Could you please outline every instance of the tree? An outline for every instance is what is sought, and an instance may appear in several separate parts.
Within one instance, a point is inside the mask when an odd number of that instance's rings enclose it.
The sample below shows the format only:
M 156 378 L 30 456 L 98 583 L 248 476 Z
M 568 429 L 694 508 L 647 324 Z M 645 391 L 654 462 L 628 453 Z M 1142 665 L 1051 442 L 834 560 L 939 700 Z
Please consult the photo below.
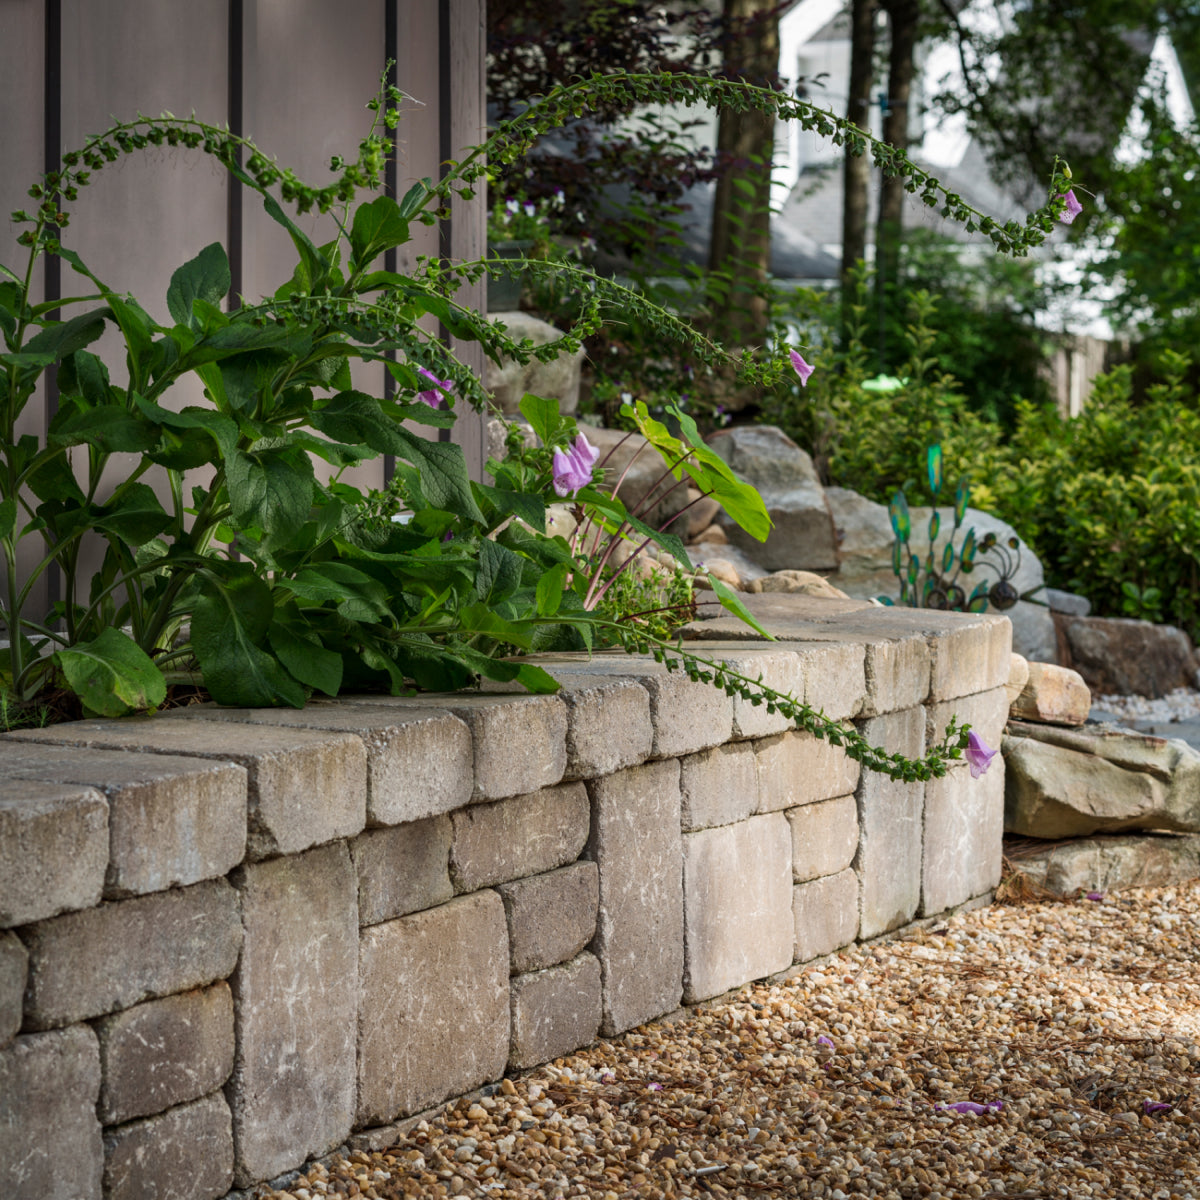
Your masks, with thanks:
M 843 254 L 841 278 L 844 299 L 851 295 L 850 276 L 857 263 L 865 258 L 869 185 L 871 166 L 869 158 L 848 148 L 843 164 Z M 868 128 L 874 67 L 876 0 L 851 0 L 851 57 L 846 118 L 864 129 Z

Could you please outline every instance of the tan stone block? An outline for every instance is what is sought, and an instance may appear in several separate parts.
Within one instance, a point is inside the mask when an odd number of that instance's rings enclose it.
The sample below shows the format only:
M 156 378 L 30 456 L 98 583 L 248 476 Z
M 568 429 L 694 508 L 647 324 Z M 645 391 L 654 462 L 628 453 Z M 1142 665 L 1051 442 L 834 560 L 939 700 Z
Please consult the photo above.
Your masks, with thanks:
M 109 856 L 108 803 L 99 791 L 86 787 L 6 780 L 0 782 L 0 927 L 21 925 L 51 917 L 62 912 L 90 907 L 100 900 Z
M 640 763 L 652 753 L 653 737 L 649 693 L 634 680 L 616 679 L 579 685 L 568 675 L 559 694 L 568 710 L 566 777 L 572 779 L 594 778 Z
M 359 923 L 364 927 L 444 903 L 453 897 L 454 891 L 449 874 L 449 856 L 453 833 L 451 818 L 445 814 L 393 827 L 367 830 L 349 844 L 358 879 Z
M 541 970 L 572 959 L 592 940 L 596 928 L 599 894 L 598 871 L 595 862 L 581 861 L 558 870 L 509 883 L 497 888 L 504 904 L 508 928 L 512 974 L 520 974 Z
M 930 699 L 936 701 L 965 696 L 1003 686 L 1007 680 L 1011 669 L 1012 625 L 1006 616 L 984 614 L 939 613 L 925 618 L 927 625 L 945 624 L 930 634 L 931 666 Z
M 1077 726 L 1086 723 L 1091 706 L 1091 691 L 1077 671 L 1052 664 L 1032 662 L 1028 664 L 1028 678 L 1023 688 L 1011 705 L 1011 714 L 1014 718 L 1053 724 Z
M 861 715 L 865 717 L 906 709 L 925 702 L 929 695 L 931 672 L 931 652 L 926 638 L 918 634 L 909 636 L 875 640 L 865 644 L 866 695 Z
M 779 649 L 760 649 L 721 654 L 721 659 L 729 668 L 782 694 L 800 701 L 804 690 L 804 681 L 800 658 L 789 648 Z M 779 733 L 792 728 L 792 720 L 778 712 L 770 713 L 765 701 L 757 706 L 742 696 L 733 696 L 733 738 L 757 738 Z
M 601 969 L 597 958 L 586 952 L 569 962 L 530 974 L 518 975 L 511 980 L 512 1018 L 509 1063 L 510 1069 L 523 1070 L 565 1055 L 590 1043 L 596 1038 L 602 1015 Z
M 358 1026 L 358 1124 L 373 1125 L 425 1109 L 451 1096 L 462 1094 L 502 1075 L 508 1060 L 510 1027 L 509 959 L 503 903 L 494 891 L 485 890 L 432 909 L 364 929 L 360 947 L 359 976 L 361 995 Z
M 588 838 L 589 806 L 586 789 L 581 782 L 549 787 L 527 795 L 463 809 L 453 815 L 453 838 L 450 854 L 450 873 L 456 892 L 463 893 L 556 869 L 577 859 Z
M 860 765 L 848 756 L 843 748 L 806 732 L 796 731 L 759 741 L 755 746 L 760 812 L 780 811 L 850 793 L 856 789 L 860 775 Z
M 851 865 L 857 851 L 859 838 L 857 805 L 852 794 L 788 810 L 786 814 L 792 832 L 792 861 L 793 879 L 798 882 L 839 873 Z
M 795 936 L 793 955 L 795 962 L 804 962 L 836 951 L 853 942 L 859 932 L 859 880 L 854 870 L 848 869 L 835 875 L 797 884 L 793 888 L 793 913 Z
M 9 1043 L 19 1030 L 22 1023 L 23 1000 L 27 972 L 28 954 L 18 937 L 12 932 L 0 932 L 0 1050 Z
M 757 811 L 759 799 L 755 748 L 750 744 L 728 744 L 681 758 L 680 763 L 681 819 L 683 831 L 688 831 L 728 824 L 745 819 Z
M 992 891 L 1000 883 L 1003 849 L 1005 783 L 1005 762 L 998 753 L 984 776 L 973 779 L 966 764 L 955 765 L 945 777 L 926 781 L 922 881 L 921 916 L 931 916 Z M 1005 699 L 1003 688 L 997 691 Z

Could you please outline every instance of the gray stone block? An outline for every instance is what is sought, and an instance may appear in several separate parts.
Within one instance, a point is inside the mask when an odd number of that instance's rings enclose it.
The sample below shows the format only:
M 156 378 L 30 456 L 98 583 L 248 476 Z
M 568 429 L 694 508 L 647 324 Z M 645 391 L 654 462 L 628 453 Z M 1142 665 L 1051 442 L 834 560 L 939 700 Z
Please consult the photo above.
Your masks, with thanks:
M 362 741 L 353 735 L 311 730 L 158 717 L 75 722 L 8 735 L 21 740 L 81 747 L 200 757 L 238 763 L 247 770 L 249 790 L 248 856 L 252 859 L 299 852 L 309 847 L 356 834 L 364 828 L 366 816 L 366 754 Z
M 906 709 L 925 702 L 929 695 L 932 657 L 927 639 L 919 634 L 868 641 L 865 646 L 866 695 L 861 716 L 871 716 Z
M 101 1129 L 94 1110 L 100 1087 L 100 1063 L 95 1033 L 84 1025 L 58 1031 L 22 1036 L 0 1052 L 0 1194 L 18 1200 L 100 1200 L 103 1159 Z
M 558 696 L 533 696 L 521 694 L 489 693 L 470 695 L 459 694 L 406 697 L 357 696 L 341 697 L 339 703 L 419 712 L 430 709 L 449 710 L 470 728 L 473 740 L 475 777 L 472 799 L 478 803 L 530 792 L 560 782 L 566 769 L 567 709 Z
M 859 931 L 859 882 L 855 871 L 848 869 L 838 874 L 795 885 L 793 889 L 793 913 L 795 936 L 793 955 L 795 962 L 802 962 L 831 953 L 853 942 Z
M 198 989 L 141 1004 L 97 1021 L 102 1070 L 102 1086 L 98 1113 L 103 1124 L 111 1125 L 159 1113 L 173 1106 L 200 1098 L 222 1086 L 232 1070 L 234 1054 L 233 1003 L 228 983 L 221 981 L 206 989 Z
M 594 956 L 586 952 L 569 962 L 531 974 L 520 975 L 512 979 L 512 1022 L 509 1068 L 523 1070 L 565 1055 L 593 1041 L 597 1036 L 602 1014 L 601 966 Z
M 20 925 L 96 904 L 101 896 L 109 856 L 108 803 L 95 789 L 5 779 L 0 785 L 0 927 Z
M 241 862 L 246 849 L 247 776 L 240 766 L 181 757 L 4 742 L 0 744 L 0 769 L 8 778 L 90 786 L 104 793 L 109 803 L 109 858 L 104 894 L 111 899 L 143 894 L 223 876 Z
M 0 1048 L 8 1044 L 20 1029 L 22 1022 L 23 1000 L 26 981 L 28 956 L 24 946 L 16 935 L 10 932 L 2 932 L 0 936 Z
M 787 815 L 792 835 L 792 860 L 793 880 L 800 882 L 839 873 L 850 866 L 857 852 L 859 837 L 857 804 L 852 794 L 788 810 Z
M 671 760 L 634 767 L 591 782 L 592 824 L 587 853 L 599 868 L 600 904 L 596 936 L 592 948 L 601 963 L 603 986 L 602 1032 L 612 1036 L 677 1008 L 681 996 L 683 968 L 683 911 L 679 776 L 678 762 Z
M 877 772 L 863 770 L 856 795 L 859 812 L 860 842 L 855 864 L 860 882 L 860 937 L 867 939 L 908 923 L 916 914 L 921 900 L 924 784 L 897 782 Z M 869 719 L 857 724 L 865 739 L 889 753 L 901 753 L 911 759 L 924 755 L 925 710 L 921 707 Z
M 473 752 L 470 729 L 448 710 L 381 708 L 314 699 L 303 709 L 234 709 L 200 705 L 172 711 L 184 718 L 351 733 L 362 739 L 367 755 L 367 821 L 369 825 L 396 825 L 451 811 L 469 802 L 474 784 Z
M 681 821 L 684 832 L 728 824 L 745 819 L 757 810 L 759 799 L 755 749 L 751 744 L 728 744 L 682 758 L 680 764 Z
M 796 731 L 759 741 L 755 746 L 758 778 L 759 812 L 780 811 L 852 793 L 857 786 L 860 774 L 859 764 L 848 756 L 844 749 L 804 731 Z
M 230 1111 L 224 1097 L 217 1093 L 154 1116 L 105 1131 L 104 1200 L 212 1200 L 225 1195 L 233 1179 L 233 1146 Z
M 651 720 L 649 694 L 636 681 L 619 679 L 577 686 L 568 675 L 560 694 L 568 710 L 566 778 L 583 779 L 609 774 L 641 762 L 650 755 L 653 743 L 653 726 Z
M 424 1109 L 502 1076 L 508 1059 L 510 1023 L 507 933 L 502 902 L 494 891 L 482 891 L 438 907 L 366 929 L 362 934 L 359 965 L 360 1000 L 358 1028 L 358 1125 L 373 1125 Z
M 929 641 L 931 653 L 930 701 L 938 701 L 962 697 L 1004 686 L 1009 673 L 1012 644 L 1012 625 L 1006 617 L 998 615 L 943 613 L 938 615 L 946 627 L 932 632 Z M 928 623 L 933 624 L 932 614 Z
M 791 649 L 769 649 L 765 648 L 722 654 L 721 659 L 732 670 L 785 695 L 789 695 L 798 701 L 804 697 L 804 681 L 801 660 Z M 734 696 L 732 702 L 733 715 L 732 734 L 734 738 L 758 738 L 783 732 L 792 727 L 792 721 L 780 713 L 770 713 L 765 702 L 756 706 L 742 696 Z
M 456 891 L 463 893 L 556 869 L 577 859 L 588 837 L 589 807 L 587 793 L 582 783 L 570 783 L 485 805 L 473 806 L 453 814 L 453 839 L 450 856 L 450 872 Z
M 455 895 L 449 876 L 449 855 L 452 838 L 452 824 L 449 816 L 441 815 L 389 828 L 368 830 L 350 842 L 351 855 L 357 872 L 360 925 L 371 925 L 446 902 Z
M 793 938 L 791 856 L 791 832 L 783 814 L 767 814 L 717 829 L 703 830 L 683 835 L 683 861 L 685 932 L 685 965 L 683 999 L 688 1004 L 715 996 L 742 984 L 786 969 L 792 961 Z
M 53 1028 L 126 1008 L 144 1000 L 202 986 L 229 975 L 237 962 L 242 939 L 236 892 L 223 880 L 212 880 L 181 889 L 106 904 L 39 923 L 22 931 L 30 956 L 26 1003 L 26 1028 Z
M 235 1182 L 240 1186 L 273 1177 L 337 1146 L 349 1134 L 354 1118 L 358 921 L 357 887 L 346 845 L 338 843 L 295 856 L 243 867 L 234 877 L 241 895 L 245 937 L 242 955 L 231 981 L 236 1009 L 237 1056 L 227 1093 L 234 1121 Z
M 596 928 L 599 894 L 598 870 L 594 862 L 581 861 L 558 870 L 509 883 L 497 888 L 504 904 L 509 936 L 511 973 L 518 974 L 541 970 L 573 958 L 592 940 Z

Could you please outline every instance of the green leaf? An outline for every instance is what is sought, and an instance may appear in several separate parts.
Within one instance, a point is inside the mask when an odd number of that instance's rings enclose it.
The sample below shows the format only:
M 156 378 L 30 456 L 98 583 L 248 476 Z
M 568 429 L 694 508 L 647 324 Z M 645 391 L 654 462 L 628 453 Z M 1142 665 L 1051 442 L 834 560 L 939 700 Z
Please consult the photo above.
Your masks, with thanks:
M 322 646 L 319 641 L 298 635 L 277 619 L 268 629 L 268 637 L 271 647 L 287 671 L 303 684 L 334 698 L 340 689 L 343 675 L 343 662 L 340 655 Z
M 151 658 L 123 631 L 109 627 L 93 640 L 58 651 L 54 656 L 62 670 L 69 686 L 79 697 L 87 710 L 105 717 L 117 717 L 160 705 L 165 698 L 166 685 L 162 674 Z
M 167 293 L 167 306 L 172 317 L 177 323 L 194 329 L 201 326 L 193 311 L 194 300 L 200 299 L 211 305 L 218 305 L 228 292 L 231 285 L 230 265 L 224 247 L 217 241 L 201 250 L 199 254 L 174 272 Z
M 51 421 L 47 437 L 48 445 L 66 447 L 84 444 L 92 446 L 105 453 L 127 452 L 142 453 L 152 448 L 159 441 L 159 432 L 154 425 L 132 413 L 122 405 L 107 404 L 101 407 L 80 409 L 72 400 L 65 400 L 63 406 Z
M 226 564 L 229 578 L 219 579 L 208 570 L 202 573 L 191 621 L 191 639 L 208 690 L 219 704 L 248 707 L 265 707 L 283 704 L 298 708 L 305 704 L 304 690 L 276 659 L 259 647 L 271 623 L 274 607 L 269 586 L 255 575 L 248 564 Z
M 761 636 L 768 640 L 776 640 L 756 619 L 741 599 L 739 594 L 722 581 L 710 573 L 709 580 L 722 606 L 739 618 Z
M 220 450 L 223 457 L 230 458 L 236 451 L 239 434 L 238 426 L 230 417 L 207 408 L 189 406 L 178 412 L 164 408 L 136 394 L 134 400 L 138 408 L 155 424 L 168 429 L 189 432 L 199 430 L 210 436 Z M 201 442 L 199 449 L 204 455 L 200 462 L 210 461 L 212 457 L 211 449 Z
M 420 212 L 432 187 L 432 181 L 431 177 L 425 177 L 410 187 L 401 200 L 398 211 L 401 218 L 409 220 Z
M 339 613 L 351 620 L 374 622 L 392 617 L 386 590 L 377 580 L 349 564 L 336 562 L 326 562 L 317 567 L 304 568 L 279 585 L 287 588 L 300 600 L 318 607 L 330 601 L 335 604 Z
M 361 270 L 387 249 L 403 244 L 409 240 L 409 222 L 403 216 L 395 200 L 386 195 L 380 195 L 370 203 L 360 205 L 355 212 L 350 237 L 353 266 Z
M 109 534 L 134 547 L 140 546 L 152 540 L 171 525 L 172 517 L 165 511 L 152 488 L 142 483 L 133 483 L 124 489 L 119 498 L 100 509 L 94 520 L 95 528 Z
M 559 412 L 559 402 L 554 399 L 543 398 L 527 392 L 519 402 L 519 410 L 524 417 L 543 446 L 550 446 L 558 434 L 561 427 L 564 423 Z
M 10 496 L 0 502 L 0 539 L 7 539 L 11 537 L 15 529 L 17 513 L 17 502 L 15 498 Z
M 541 575 L 536 586 L 536 607 L 539 616 L 548 617 L 554 616 L 560 608 L 567 571 L 566 564 L 559 564 Z
M 104 318 L 110 314 L 110 310 L 106 308 L 87 313 L 80 314 L 65 322 L 49 325 L 25 343 L 22 353 L 30 355 L 48 355 L 51 362 L 74 353 L 98 339 L 104 332 L 105 322 Z
M 247 451 L 237 451 L 226 460 L 226 480 L 231 508 L 231 523 L 236 529 L 258 528 L 283 541 L 307 522 L 312 507 L 315 478 L 311 459 L 297 446 Z
M 494 605 L 512 594 L 520 586 L 524 561 L 511 550 L 488 538 L 482 538 L 479 544 L 478 571 L 475 582 L 475 594 L 478 600 Z
M 541 497 L 533 494 L 502 489 L 473 481 L 472 487 L 473 493 L 487 511 L 489 525 L 493 527 L 509 515 L 518 517 L 538 533 L 545 533 L 546 505 Z

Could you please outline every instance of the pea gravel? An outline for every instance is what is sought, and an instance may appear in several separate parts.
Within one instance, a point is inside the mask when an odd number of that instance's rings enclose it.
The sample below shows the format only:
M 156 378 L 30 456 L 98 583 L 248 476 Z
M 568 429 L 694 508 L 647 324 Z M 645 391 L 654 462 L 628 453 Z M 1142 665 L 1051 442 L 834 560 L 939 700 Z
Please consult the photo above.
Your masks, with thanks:
M 381 1153 L 358 1152 L 311 1166 L 284 1191 L 258 1190 L 254 1195 L 279 1200 L 348 1194 L 369 1197 L 596 1197 L 613 1200 L 695 1197 L 954 1198 L 1143 1197 L 1200 1200 L 1200 1107 L 1193 1096 L 1200 1065 L 1200 892 L 1200 883 L 1061 902 L 1019 903 L 978 910 L 893 941 L 860 947 L 800 970 L 786 982 L 748 986 L 727 1001 L 611 1039 L 451 1105 Z M 962 1101 L 1001 1106 L 977 1114 L 944 1107 Z

